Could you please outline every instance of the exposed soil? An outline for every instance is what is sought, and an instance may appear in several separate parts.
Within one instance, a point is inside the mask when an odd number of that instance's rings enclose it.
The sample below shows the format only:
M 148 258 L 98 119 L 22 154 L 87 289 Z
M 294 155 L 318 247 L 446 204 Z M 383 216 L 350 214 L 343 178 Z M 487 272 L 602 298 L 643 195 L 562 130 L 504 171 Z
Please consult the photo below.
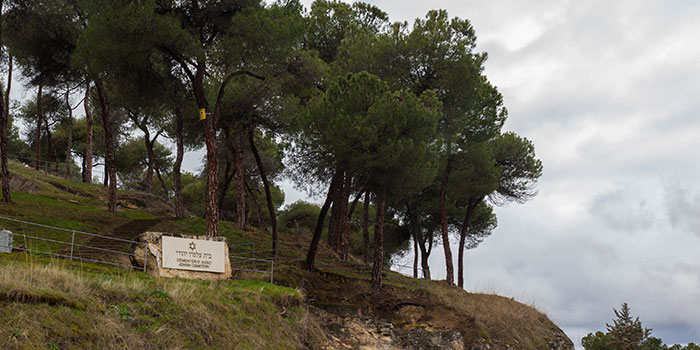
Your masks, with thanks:
M 107 233 L 101 236 L 95 236 L 84 242 L 74 250 L 73 255 L 76 258 L 85 261 L 107 261 L 126 266 L 131 266 L 131 262 L 127 253 L 130 253 L 131 243 L 138 235 L 146 231 L 151 227 L 168 218 L 157 218 L 155 219 L 136 219 L 123 224 L 115 228 L 111 233 Z

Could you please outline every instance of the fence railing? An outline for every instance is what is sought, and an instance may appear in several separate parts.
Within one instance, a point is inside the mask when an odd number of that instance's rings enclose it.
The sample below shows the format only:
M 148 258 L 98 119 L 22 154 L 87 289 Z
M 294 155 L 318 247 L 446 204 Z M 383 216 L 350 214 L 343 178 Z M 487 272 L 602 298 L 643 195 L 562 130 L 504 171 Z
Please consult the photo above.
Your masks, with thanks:
M 232 269 L 236 270 L 234 266 L 234 259 L 239 262 L 248 259 L 247 266 L 253 266 L 252 268 L 242 267 L 237 270 L 243 271 L 262 273 L 269 273 L 272 279 L 275 262 L 279 263 L 283 262 L 298 261 L 302 259 L 306 256 L 307 250 L 288 246 L 284 246 L 281 241 L 278 248 L 278 255 L 276 259 L 274 257 L 274 251 L 270 248 L 271 242 L 249 242 L 229 245 L 232 262 Z M 335 254 L 325 254 L 318 250 L 315 266 L 326 268 L 336 268 L 343 266 L 364 275 L 372 273 L 372 264 L 367 264 L 359 263 L 349 260 L 340 260 Z M 418 277 L 412 281 L 400 281 L 404 284 L 406 283 L 427 288 L 430 281 L 430 272 L 419 266 L 417 267 Z M 415 278 L 413 272 L 413 266 L 392 263 L 387 269 L 407 277 Z M 261 269 L 259 265 L 270 266 Z
M 0 238 L 9 233 L 9 239 L 0 239 L 0 251 L 20 251 L 66 259 L 72 261 L 107 265 L 132 270 L 147 271 L 148 255 L 147 243 L 81 231 L 56 227 L 17 219 L 0 216 Z M 268 275 L 273 284 L 275 263 L 300 260 L 306 255 L 306 249 L 279 246 L 277 260 L 269 242 L 248 242 L 250 243 L 229 244 L 229 257 L 232 271 Z M 363 274 L 371 273 L 372 265 L 346 260 L 338 260 L 337 257 L 319 252 L 316 262 L 318 267 L 335 268 L 342 266 Z M 390 269 L 407 277 L 413 277 L 413 266 L 397 264 L 391 264 Z M 427 287 L 429 282 L 428 273 L 419 267 L 420 278 L 414 284 Z M 137 256 L 132 252 L 134 244 L 144 246 L 144 257 Z M 143 267 L 131 265 L 132 258 L 143 258 Z
M 70 261 L 107 265 L 132 270 L 139 270 L 146 271 L 148 262 L 147 249 L 144 249 L 144 262 L 143 267 L 135 267 L 129 261 L 137 256 L 129 251 L 133 245 L 146 245 L 146 243 L 134 241 L 76 230 L 62 228 L 11 218 L 0 216 L 0 228 L 9 232 L 10 238 L 0 242 L 9 242 L 10 246 L 3 247 L 10 251 L 23 251 L 29 253 L 37 254 L 66 259 Z

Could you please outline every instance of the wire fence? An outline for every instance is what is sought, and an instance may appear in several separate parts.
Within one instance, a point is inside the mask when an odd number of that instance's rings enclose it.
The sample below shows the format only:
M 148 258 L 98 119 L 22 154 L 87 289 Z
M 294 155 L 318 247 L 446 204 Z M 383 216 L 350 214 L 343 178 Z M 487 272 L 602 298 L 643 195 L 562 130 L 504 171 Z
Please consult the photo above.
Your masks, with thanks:
M 86 232 L 78 230 L 68 229 L 6 217 L 0 216 L 0 252 L 11 252 L 16 251 L 65 259 L 73 262 L 99 264 L 128 270 L 147 271 L 149 264 L 157 263 L 152 259 L 148 259 L 148 243 Z M 274 260 L 266 257 L 271 250 L 250 250 L 230 255 L 231 267 L 233 271 L 248 273 L 269 274 L 271 284 L 274 280 Z M 144 256 L 138 256 L 133 253 L 135 246 L 143 246 Z M 132 261 L 143 259 L 143 265 L 139 266 Z M 239 277 L 248 277 L 239 273 Z M 234 247 L 240 247 L 245 245 L 234 245 Z
M 61 228 L 17 219 L 0 216 L 0 251 L 19 251 L 65 259 L 70 261 L 105 265 L 130 270 L 147 271 L 148 264 L 157 263 L 149 260 L 147 243 L 115 237 L 86 232 L 78 230 Z M 276 258 L 269 242 L 246 242 L 229 245 L 229 258 L 232 270 L 236 277 L 246 279 L 256 275 L 269 275 L 270 283 L 274 282 L 275 263 L 302 261 L 308 251 L 304 247 L 296 247 L 291 244 L 284 246 L 280 244 Z M 336 254 L 319 251 L 315 262 L 316 266 L 332 270 L 341 268 L 346 271 L 353 271 L 362 275 L 371 275 L 373 265 L 340 259 Z M 417 273 L 419 278 L 399 280 L 395 282 L 427 287 L 430 280 L 428 272 L 418 266 Z M 415 277 L 413 266 L 393 263 L 389 269 L 407 277 Z M 144 256 L 138 256 L 133 253 L 135 246 L 143 246 Z M 143 266 L 139 266 L 132 261 L 143 259 Z
M 297 247 L 287 242 L 279 242 L 277 258 L 275 258 L 270 242 L 248 242 L 229 245 L 232 262 L 232 269 L 237 270 L 234 266 L 234 259 L 239 263 L 245 259 L 249 259 L 244 266 L 237 269 L 243 271 L 270 274 L 272 279 L 275 261 L 278 264 L 288 262 L 299 262 L 305 258 L 308 247 L 304 246 Z M 325 252 L 319 249 L 314 265 L 328 270 L 340 269 L 357 273 L 366 277 L 372 276 L 372 263 L 361 263 L 348 259 L 343 260 L 337 254 Z M 418 266 L 414 275 L 414 267 L 410 265 L 404 265 L 396 263 L 390 263 L 386 269 L 410 278 L 392 278 L 392 282 L 427 288 L 430 281 L 430 272 Z
M 76 262 L 98 264 L 131 270 L 139 270 L 146 271 L 148 262 L 147 249 L 144 249 L 144 263 L 142 267 L 137 267 L 130 263 L 137 256 L 131 252 L 133 246 L 140 245 L 145 247 L 146 243 L 69 229 L 62 228 L 11 218 L 0 216 L 0 227 L 8 238 L 0 240 L 0 242 L 5 244 L 3 251 L 23 251 L 29 253 L 61 258 Z

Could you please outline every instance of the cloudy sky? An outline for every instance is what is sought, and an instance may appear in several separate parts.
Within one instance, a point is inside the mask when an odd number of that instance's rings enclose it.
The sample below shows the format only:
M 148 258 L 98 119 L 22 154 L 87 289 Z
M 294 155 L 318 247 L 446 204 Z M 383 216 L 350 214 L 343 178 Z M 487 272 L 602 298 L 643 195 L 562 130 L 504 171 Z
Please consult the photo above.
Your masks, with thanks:
M 604 330 L 613 317 L 612 309 L 625 301 L 646 326 L 667 343 L 700 342 L 700 182 L 700 25 L 700 1 L 627 0 L 609 1 L 500 0 L 436 1 L 370 0 L 389 14 L 392 20 L 414 20 L 433 8 L 445 8 L 450 15 L 470 19 L 479 37 L 478 50 L 490 53 L 485 73 L 502 92 L 511 116 L 504 127 L 532 140 L 545 169 L 539 184 L 539 195 L 529 203 L 498 209 L 499 227 L 480 247 L 467 253 L 467 290 L 499 293 L 533 305 L 550 316 L 579 347 L 581 337 L 594 330 Z M 432 260 L 438 278 L 445 278 L 438 250 Z

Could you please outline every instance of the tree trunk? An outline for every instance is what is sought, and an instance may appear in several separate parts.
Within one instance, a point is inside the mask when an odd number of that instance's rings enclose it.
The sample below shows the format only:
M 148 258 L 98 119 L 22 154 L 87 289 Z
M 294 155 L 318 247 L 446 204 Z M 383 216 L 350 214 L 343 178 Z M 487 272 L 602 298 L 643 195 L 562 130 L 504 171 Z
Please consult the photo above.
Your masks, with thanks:
M 86 182 L 86 173 L 85 169 L 86 164 L 85 155 L 83 154 L 79 155 L 82 157 L 81 164 L 81 178 L 82 182 Z
M 352 178 L 346 171 L 345 181 L 342 192 L 342 199 L 343 203 L 342 208 L 342 214 L 338 219 L 340 220 L 339 251 L 342 259 L 345 260 L 347 259 L 349 252 L 349 240 L 350 228 L 348 204 L 349 199 L 351 192 L 352 182 Z
M 215 129 L 218 111 L 216 109 L 208 118 L 205 112 L 210 112 L 204 87 L 204 79 L 206 68 L 204 57 L 198 57 L 195 75 L 190 75 L 193 94 L 199 109 L 205 110 L 204 118 L 199 117 L 204 129 L 207 160 L 207 187 L 205 195 L 205 206 L 206 236 L 218 236 L 218 222 L 219 218 L 218 207 L 218 185 L 219 178 L 217 142 L 216 130 Z M 181 63 L 184 69 L 188 69 L 186 64 Z
M 231 181 L 232 181 L 235 174 L 230 171 L 231 165 L 231 161 L 226 159 L 225 165 L 223 183 L 220 187 L 220 191 L 218 201 L 219 212 L 223 217 L 226 194 L 230 186 Z
M 374 241 L 375 241 L 374 254 L 374 261 L 372 275 L 371 285 L 373 289 L 380 290 L 382 286 L 383 254 L 383 233 L 386 199 L 386 189 L 382 188 L 378 194 L 377 207 L 377 216 Z
M 369 212 L 371 193 L 368 189 L 365 193 L 365 196 L 363 206 L 363 217 L 362 221 L 363 241 L 363 263 L 367 264 L 369 259 Z
M 95 84 L 97 90 L 102 112 L 102 119 L 105 138 L 105 179 L 108 179 L 108 211 L 114 213 L 115 213 L 117 208 L 116 187 L 116 173 L 114 157 L 114 148 L 109 106 L 107 100 L 102 81 L 96 79 Z
M 274 259 L 276 260 L 278 256 L 278 235 L 277 220 L 274 206 L 271 194 L 270 185 L 258 151 L 255 142 L 253 130 L 249 130 L 248 135 L 250 147 L 256 161 L 257 166 L 264 186 L 266 197 L 267 206 L 270 217 L 272 229 L 272 246 Z
M 57 155 L 55 147 L 49 125 L 47 120 L 45 120 L 46 126 L 45 124 L 46 131 L 48 148 L 48 152 L 46 164 L 47 173 L 51 174 L 51 163 L 48 159 L 48 155 L 53 155 L 53 157 L 55 168 L 55 175 L 58 175 L 58 164 Z
M 355 209 L 358 203 L 360 198 L 363 196 L 366 191 L 367 190 L 363 189 L 359 192 L 358 192 L 355 198 L 351 204 L 348 210 L 348 218 L 351 219 Z
M 164 192 L 164 197 L 167 202 L 169 199 L 169 195 L 168 190 L 161 175 L 160 169 L 157 167 L 155 167 L 155 171 L 156 173 L 162 188 Z
M 329 224 L 328 241 L 330 246 L 343 257 L 347 255 L 346 249 L 342 247 L 347 246 L 345 234 L 346 224 L 348 224 L 348 202 L 350 194 L 351 182 L 351 176 L 346 171 L 340 171 L 341 182 L 333 195 L 333 206 L 331 212 L 331 219 Z M 349 230 L 349 225 L 347 227 Z
M 179 107 L 175 109 L 176 127 L 176 157 L 173 166 L 173 185 L 176 217 L 181 218 L 185 216 L 185 210 L 181 190 L 181 167 L 184 156 L 184 149 L 183 132 L 184 130 L 182 113 Z
M 333 197 L 332 195 L 336 189 L 336 188 L 342 179 L 337 174 L 331 181 L 326 199 L 321 209 L 308 251 L 305 263 L 305 267 L 308 269 L 313 269 L 318 246 L 321 236 L 326 216 L 329 208 L 332 202 Z
M 65 99 L 69 114 L 68 117 L 67 144 L 66 148 L 65 161 L 65 178 L 68 179 L 70 178 L 70 166 L 72 162 L 72 157 L 71 159 L 72 151 L 72 146 L 73 122 L 72 109 L 70 104 L 69 95 L 69 91 L 67 87 Z
M 413 241 L 414 258 L 413 263 L 413 277 L 418 279 L 418 264 L 419 254 L 418 241 L 417 226 L 414 219 L 410 204 L 406 199 L 405 201 L 407 213 L 408 218 L 411 229 L 411 234 Z
M 248 181 L 244 181 L 244 182 L 247 195 L 250 200 L 251 204 L 250 206 L 252 207 L 255 214 L 258 225 L 257 226 L 262 229 L 265 229 L 265 225 L 262 216 L 262 211 L 253 191 Z
M 432 250 L 432 238 L 428 236 L 429 242 L 423 241 L 421 235 L 420 231 L 418 232 L 419 244 L 419 248 L 421 252 L 421 267 L 423 274 L 423 278 L 427 279 L 431 279 L 431 275 L 430 270 L 428 259 Z M 426 250 L 425 245 L 428 242 L 428 247 Z
M 418 278 L 418 266 L 419 254 L 417 238 L 415 234 L 412 236 L 413 242 L 414 257 L 413 262 L 413 276 L 414 278 Z
M 35 138 L 35 163 L 34 165 L 36 170 L 40 170 L 40 166 L 41 142 L 41 125 L 43 121 L 43 117 L 42 102 L 41 98 L 42 96 L 43 85 L 41 82 L 38 87 L 37 100 L 36 99 L 37 107 L 37 118 Z
M 235 147 L 234 162 L 236 182 L 236 192 L 237 198 L 236 202 L 237 218 L 237 227 L 242 230 L 246 230 L 247 222 L 246 197 L 243 159 L 242 138 L 241 130 L 237 127 L 234 131 L 235 133 L 234 137 Z
M 209 118 L 203 121 L 205 132 L 205 140 L 207 152 L 207 188 L 205 197 L 206 207 L 206 214 L 205 218 L 207 226 L 207 236 L 218 236 L 218 205 L 217 201 L 218 179 L 218 167 L 216 138 L 216 134 L 213 123 Z
M 327 236 L 327 244 L 336 252 L 338 248 L 338 238 L 339 234 L 338 225 L 338 218 L 340 210 L 341 202 L 342 202 L 341 197 L 342 187 L 344 183 L 343 179 L 344 173 L 336 171 L 336 176 L 342 178 L 332 193 L 328 192 L 332 197 L 332 203 L 330 218 L 328 225 Z
M 226 193 L 231 185 L 231 181 L 233 181 L 233 177 L 236 175 L 235 172 L 231 172 L 231 161 L 227 159 L 226 162 L 226 166 L 224 170 L 224 183 L 219 186 L 220 191 L 219 194 L 219 211 L 220 217 L 224 217 L 224 206 L 226 203 Z
M 464 287 L 464 271 L 463 264 L 465 245 L 466 237 L 468 233 L 468 229 L 471 219 L 473 212 L 476 207 L 481 201 L 481 199 L 477 200 L 469 200 L 468 202 L 464 220 L 460 232 L 460 237 L 458 259 L 458 286 L 462 288 Z
M 7 134 L 9 118 L 9 106 L 11 89 L 11 85 L 13 66 L 13 60 L 12 56 L 9 56 L 8 69 L 8 82 L 7 84 L 6 95 L 3 97 L 0 91 L 0 101 L 3 105 L 0 109 L 0 155 L 2 183 L 2 198 L 4 203 L 11 203 L 10 184 L 7 154 Z M 0 9 L 2 6 L 2 1 L 0 1 Z M 0 45 L 1 43 L 1 32 L 0 34 Z M 1 19 L 0 21 L 0 27 L 2 26 Z
M 86 85 L 85 98 L 83 102 L 85 111 L 86 121 L 86 130 L 85 161 L 85 173 L 84 178 L 86 183 L 90 184 L 92 183 L 93 151 L 93 117 L 91 111 L 89 107 L 90 87 L 90 82 L 86 77 Z
M 139 128 L 143 131 L 144 135 L 144 140 L 147 151 L 148 158 L 148 162 L 147 169 L 144 181 L 146 192 L 151 193 L 153 188 L 153 176 L 155 164 L 155 155 L 153 150 L 155 139 L 152 142 L 150 138 L 150 133 L 146 125 L 140 125 Z
M 452 254 L 449 240 L 446 207 L 446 195 L 451 167 L 451 158 L 448 150 L 448 157 L 444 175 L 442 181 L 442 185 L 440 193 L 440 217 L 441 225 L 442 243 L 444 250 L 446 265 L 446 280 L 450 285 L 454 285 L 454 271 Z

